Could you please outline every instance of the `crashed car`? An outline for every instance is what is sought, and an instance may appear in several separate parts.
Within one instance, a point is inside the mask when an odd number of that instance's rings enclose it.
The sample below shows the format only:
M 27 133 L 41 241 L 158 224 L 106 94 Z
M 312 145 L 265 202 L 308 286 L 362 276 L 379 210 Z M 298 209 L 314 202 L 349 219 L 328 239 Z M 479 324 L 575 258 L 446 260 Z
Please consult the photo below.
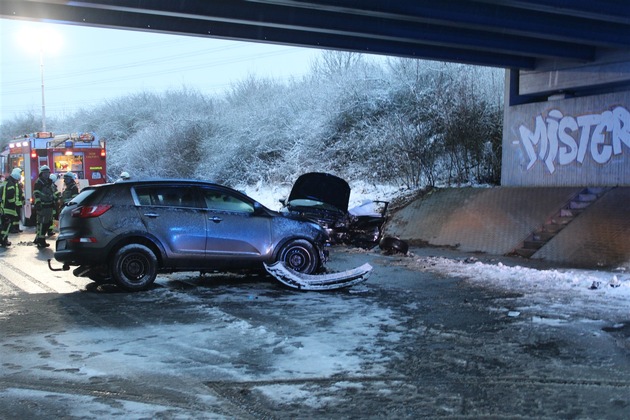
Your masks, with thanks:
M 385 201 L 368 201 L 352 209 L 348 209 L 351 189 L 348 183 L 344 179 L 328 173 L 311 172 L 301 175 L 294 184 L 287 199 L 280 200 L 283 206 L 281 212 L 314 221 L 325 229 L 328 233 L 331 244 L 345 244 L 365 248 L 371 248 L 378 244 L 381 239 L 383 226 L 385 222 L 387 208 L 389 203 Z
M 302 218 L 273 211 L 240 192 L 224 186 L 203 181 L 162 179 L 125 181 L 88 187 L 65 206 L 60 215 L 60 232 L 56 241 L 55 259 L 63 265 L 62 271 L 74 266 L 74 276 L 89 278 L 98 283 L 113 283 L 129 291 L 146 290 L 154 281 L 157 274 L 184 271 L 212 272 L 262 268 L 277 262 L 289 269 L 288 281 L 301 285 L 309 282 L 293 274 L 313 275 L 320 272 L 327 258 L 326 243 L 327 233 L 317 224 Z M 319 285 L 342 281 L 339 276 L 318 279 Z

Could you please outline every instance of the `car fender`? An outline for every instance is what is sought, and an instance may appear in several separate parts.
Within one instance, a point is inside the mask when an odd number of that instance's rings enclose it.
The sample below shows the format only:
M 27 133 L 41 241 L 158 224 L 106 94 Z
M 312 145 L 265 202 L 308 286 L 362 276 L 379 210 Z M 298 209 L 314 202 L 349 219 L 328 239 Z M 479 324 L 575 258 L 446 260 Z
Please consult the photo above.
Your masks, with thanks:
M 119 249 L 127 244 L 138 243 L 146 245 L 155 252 L 161 267 L 168 258 L 166 251 L 160 241 L 153 235 L 145 231 L 130 231 L 118 236 L 111 240 L 107 250 L 108 260 L 110 260 L 113 254 Z

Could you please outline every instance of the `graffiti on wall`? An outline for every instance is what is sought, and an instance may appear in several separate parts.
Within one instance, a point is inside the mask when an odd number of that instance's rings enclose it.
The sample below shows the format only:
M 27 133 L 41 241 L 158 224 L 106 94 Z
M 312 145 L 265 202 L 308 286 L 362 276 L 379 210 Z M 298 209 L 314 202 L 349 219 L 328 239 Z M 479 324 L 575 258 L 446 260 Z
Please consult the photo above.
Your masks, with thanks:
M 519 126 L 520 139 L 529 159 L 527 171 L 539 160 L 544 163 L 549 173 L 553 174 L 556 169 L 556 164 L 562 166 L 571 164 L 576 162 L 582 164 L 587 154 L 598 164 L 606 164 L 615 156 L 623 154 L 624 148 L 630 148 L 630 113 L 624 106 L 618 106 L 611 110 L 607 110 L 598 114 L 590 114 L 577 116 L 565 115 L 557 109 L 550 110 L 545 118 L 543 114 L 536 116 L 533 130 L 524 125 Z

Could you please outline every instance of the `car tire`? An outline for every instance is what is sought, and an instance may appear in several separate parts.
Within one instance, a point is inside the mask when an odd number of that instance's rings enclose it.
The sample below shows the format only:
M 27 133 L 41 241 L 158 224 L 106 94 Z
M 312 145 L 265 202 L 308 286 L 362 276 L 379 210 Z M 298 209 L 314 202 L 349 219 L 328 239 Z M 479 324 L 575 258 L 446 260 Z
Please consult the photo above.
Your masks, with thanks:
M 122 288 L 128 291 L 137 291 L 146 290 L 154 281 L 157 275 L 158 260 L 154 253 L 146 246 L 139 244 L 130 244 L 121 248 L 115 253 L 111 270 L 111 274 L 117 285 Z
M 387 236 L 389 237 L 384 237 L 380 240 L 379 245 L 380 249 L 386 252 L 390 253 L 394 253 L 407 254 L 408 250 L 408 244 L 404 241 L 398 238 Z
M 278 255 L 277 261 L 282 261 L 288 268 L 302 273 L 309 274 L 316 272 L 319 267 L 319 256 L 317 251 L 313 245 L 307 240 L 297 239 L 299 240 L 293 240 L 284 245 Z

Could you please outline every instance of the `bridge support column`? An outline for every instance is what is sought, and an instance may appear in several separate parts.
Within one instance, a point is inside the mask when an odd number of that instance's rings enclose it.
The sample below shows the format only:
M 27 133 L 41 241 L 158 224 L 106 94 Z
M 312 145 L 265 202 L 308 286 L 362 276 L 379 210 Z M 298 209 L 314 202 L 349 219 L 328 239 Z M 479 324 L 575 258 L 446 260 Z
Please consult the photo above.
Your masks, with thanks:
M 501 183 L 506 186 L 630 186 L 630 56 L 624 57 L 615 56 L 604 58 L 588 65 L 561 67 L 551 64 L 536 71 L 526 71 L 506 70 L 506 85 Z

